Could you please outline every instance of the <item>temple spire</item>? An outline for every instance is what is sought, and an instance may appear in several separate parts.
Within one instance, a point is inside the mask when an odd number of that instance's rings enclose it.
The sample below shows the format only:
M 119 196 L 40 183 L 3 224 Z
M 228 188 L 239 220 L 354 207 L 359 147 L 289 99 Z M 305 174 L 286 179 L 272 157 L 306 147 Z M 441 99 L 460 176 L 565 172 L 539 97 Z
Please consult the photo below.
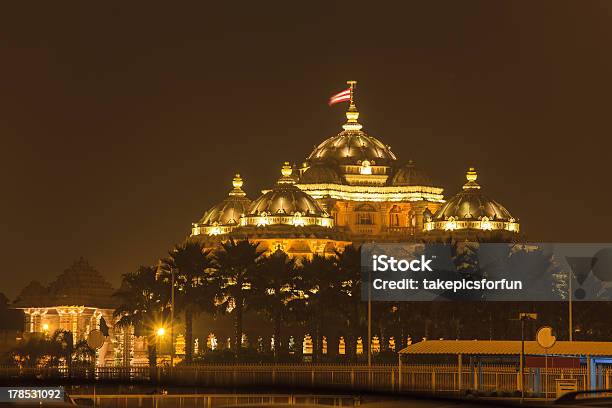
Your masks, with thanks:
M 357 81 L 353 80 L 350 80 L 346 82 L 349 85 L 350 93 L 349 109 L 352 108 L 356 109 L 355 102 L 354 98 Z
M 481 189 L 480 185 L 476 182 L 478 176 L 476 171 L 474 167 L 470 167 L 466 173 L 466 176 L 467 182 L 463 187 L 464 190 L 475 189 Z
M 359 116 L 355 101 L 355 92 L 357 81 L 351 80 L 346 82 L 349 86 L 350 94 L 349 107 L 346 113 L 347 122 L 342 126 L 344 130 L 361 130 L 362 126 L 357 120 Z
M 246 196 L 246 194 L 242 189 L 243 184 L 243 180 L 239 173 L 236 173 L 232 181 L 232 184 L 233 188 L 228 195 L 233 196 L 238 196 L 242 197 Z

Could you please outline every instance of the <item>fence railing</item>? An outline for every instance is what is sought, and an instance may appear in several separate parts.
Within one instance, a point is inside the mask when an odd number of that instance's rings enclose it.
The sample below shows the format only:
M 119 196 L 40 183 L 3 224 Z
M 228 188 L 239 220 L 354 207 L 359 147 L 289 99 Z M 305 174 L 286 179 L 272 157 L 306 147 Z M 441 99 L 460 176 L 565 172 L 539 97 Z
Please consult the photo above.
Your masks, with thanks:
M 76 368 L 32 368 L 0 367 L 0 378 L 72 379 L 168 382 L 181 384 L 214 387 L 295 387 L 325 389 L 396 391 L 418 391 L 432 393 L 456 393 L 472 391 L 505 395 L 516 394 L 521 388 L 521 377 L 515 365 L 485 365 L 463 366 L 460 374 L 456 365 L 402 365 L 401 369 L 396 365 L 333 365 L 311 364 L 208 364 L 176 367 L 98 367 L 94 369 Z M 524 373 L 525 391 L 528 395 L 554 397 L 556 393 L 556 379 L 575 379 L 578 391 L 591 388 L 610 389 L 612 385 L 612 368 L 597 367 L 593 385 L 586 367 L 576 368 L 527 368 Z

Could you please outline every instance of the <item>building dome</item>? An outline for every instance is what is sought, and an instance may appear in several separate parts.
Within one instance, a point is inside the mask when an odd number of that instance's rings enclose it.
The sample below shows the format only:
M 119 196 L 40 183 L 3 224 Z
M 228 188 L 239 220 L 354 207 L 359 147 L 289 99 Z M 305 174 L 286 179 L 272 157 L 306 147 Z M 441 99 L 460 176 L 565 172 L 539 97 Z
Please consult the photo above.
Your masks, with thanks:
M 428 174 L 424 172 L 421 168 L 417 167 L 411 159 L 410 161 L 398 169 L 395 174 L 392 180 L 392 185 L 397 186 L 432 186 L 433 184 Z
M 236 174 L 232 182 L 233 188 L 225 199 L 205 212 L 203 216 L 199 221 L 193 225 L 192 235 L 198 235 L 201 233 L 206 233 L 210 235 L 215 235 L 227 232 L 234 226 L 239 224 L 241 216 L 247 212 L 252 200 L 246 197 L 246 193 L 242 190 L 243 180 L 239 174 Z
M 368 161 L 373 162 L 378 165 L 388 165 L 396 160 L 396 156 L 392 153 L 391 148 L 372 136 L 370 136 L 361 130 L 362 125 L 357 122 L 359 114 L 354 106 L 351 106 L 346 113 L 347 121 L 343 126 L 344 130 L 337 135 L 326 140 L 314 148 L 307 160 L 312 163 L 319 162 L 333 163 L 343 165 L 350 164 L 357 165 L 364 161 Z
M 52 282 L 49 286 L 49 291 L 55 302 L 55 305 L 68 306 L 95 306 L 105 308 L 114 308 L 116 305 L 116 300 L 113 296 L 115 291 L 110 283 L 95 269 L 82 257 L 75 262 Z
M 445 230 L 468 229 L 495 230 L 505 230 L 514 232 L 518 232 L 519 226 L 515 219 L 504 206 L 482 193 L 480 185 L 476 182 L 477 174 L 474 168 L 470 168 L 466 174 L 467 182 L 463 187 L 463 190 L 454 196 L 438 209 L 431 219 L 425 223 L 425 230 Z
M 302 174 L 300 178 L 300 183 L 305 184 L 341 184 L 342 180 L 336 169 L 329 165 L 323 164 L 316 164 L 312 166 L 307 168 Z
M 307 225 L 319 225 L 331 227 L 333 223 L 332 219 L 315 199 L 295 186 L 295 180 L 292 175 L 292 168 L 286 161 L 281 171 L 282 175 L 274 188 L 266 192 L 257 199 L 253 201 L 249 208 L 247 215 L 243 219 L 241 225 L 256 225 L 261 226 L 278 224 Z

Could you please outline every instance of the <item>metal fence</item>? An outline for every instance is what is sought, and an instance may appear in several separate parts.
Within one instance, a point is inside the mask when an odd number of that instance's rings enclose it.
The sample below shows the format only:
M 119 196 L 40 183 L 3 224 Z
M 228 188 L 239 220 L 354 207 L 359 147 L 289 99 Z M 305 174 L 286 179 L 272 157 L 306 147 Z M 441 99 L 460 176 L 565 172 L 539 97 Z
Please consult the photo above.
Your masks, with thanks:
M 419 365 L 402 365 L 401 369 L 396 365 L 367 365 L 273 364 L 208 364 L 202 365 L 167 367 L 98 367 L 94 369 L 42 368 L 21 369 L 14 367 L 0 367 L 0 378 L 10 378 L 63 379 L 68 378 L 98 380 L 143 381 L 212 387 L 293 387 L 325 389 L 394 391 L 417 391 L 431 393 L 456 393 L 470 391 L 505 395 L 516 394 L 521 388 L 521 377 L 515 365 L 485 365 L 463 366 L 460 376 L 456 365 L 425 364 Z M 587 367 L 577 368 L 527 368 L 524 375 L 525 392 L 533 396 L 543 396 L 554 397 L 556 393 L 556 379 L 575 379 L 578 391 L 590 388 L 610 388 L 612 384 L 612 368 L 597 367 L 593 385 Z

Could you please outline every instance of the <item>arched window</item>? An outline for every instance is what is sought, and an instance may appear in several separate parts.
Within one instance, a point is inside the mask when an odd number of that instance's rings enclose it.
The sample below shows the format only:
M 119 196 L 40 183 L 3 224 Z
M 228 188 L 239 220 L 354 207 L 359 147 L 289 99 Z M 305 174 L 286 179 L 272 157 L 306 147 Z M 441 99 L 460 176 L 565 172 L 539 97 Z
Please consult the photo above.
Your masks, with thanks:
M 401 212 L 400 208 L 396 205 L 394 205 L 391 209 L 389 213 L 389 225 L 393 227 L 399 227 L 400 225 L 400 212 Z
M 368 204 L 364 204 L 354 208 L 357 215 L 357 224 L 362 225 L 374 225 L 374 216 L 377 210 L 372 206 Z

